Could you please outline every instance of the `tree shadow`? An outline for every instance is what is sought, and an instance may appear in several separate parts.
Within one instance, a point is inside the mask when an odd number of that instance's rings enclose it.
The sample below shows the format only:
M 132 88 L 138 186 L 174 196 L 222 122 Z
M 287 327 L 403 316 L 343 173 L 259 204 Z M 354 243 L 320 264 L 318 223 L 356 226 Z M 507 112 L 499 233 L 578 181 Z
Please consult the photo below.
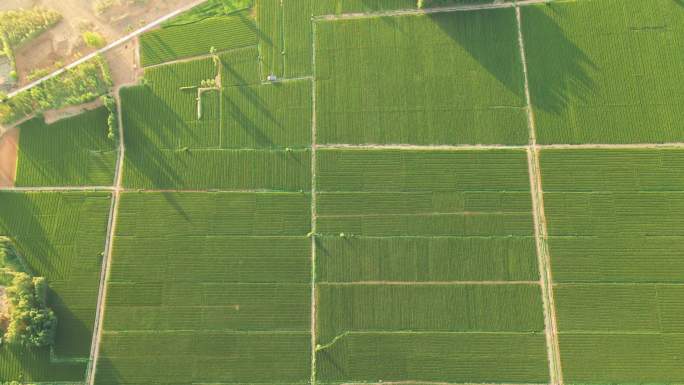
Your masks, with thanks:
M 181 121 L 177 114 L 155 94 L 144 90 L 149 90 L 148 86 L 135 86 L 130 89 L 122 89 L 120 95 L 122 102 L 122 122 L 129 131 L 124 137 L 126 148 L 124 167 L 133 167 L 146 181 L 136 183 L 134 187 L 142 187 L 138 183 L 150 183 L 152 188 L 165 189 L 175 189 L 184 181 L 175 168 L 171 166 L 162 153 L 163 149 L 159 148 L 157 144 L 161 141 L 170 145 L 171 134 L 173 130 L 168 127 L 173 127 Z M 150 117 L 144 113 L 150 105 L 147 101 L 154 101 L 154 106 L 159 107 L 155 111 L 161 120 L 161 126 L 166 129 L 147 130 L 138 124 L 153 124 Z M 189 220 L 188 215 L 178 202 L 174 194 L 164 192 L 163 197 L 183 216 L 185 220 Z M 129 92 L 143 92 L 144 96 L 129 106 L 123 93 Z M 157 142 L 148 136 L 149 131 L 156 134 Z M 124 184 L 128 184 L 128 180 L 124 178 Z M 124 176 L 128 175 L 124 171 Z
M 113 180 L 115 164 L 113 160 L 105 155 L 116 153 L 114 141 L 107 138 L 107 122 L 108 112 L 105 107 L 100 107 L 47 125 L 42 116 L 38 116 L 24 123 L 20 127 L 22 134 L 22 145 L 19 149 L 19 156 L 22 162 L 30 163 L 30 172 L 22 165 L 20 169 L 40 176 L 39 183 L 32 176 L 26 185 L 41 185 L 58 186 L 75 184 L 86 185 L 95 185 L 89 174 L 89 169 L 107 170 Z M 64 138 L 77 137 L 77 140 L 71 140 L 68 145 L 74 147 L 61 147 L 64 143 Z M 18 175 L 18 180 L 22 180 L 22 176 Z M 67 157 L 62 152 L 69 152 Z M 94 121 L 98 123 L 93 126 Z
M 0 233 L 10 238 L 13 242 L 17 250 L 26 260 L 30 268 L 42 275 L 55 269 L 52 259 L 58 253 L 48 232 L 57 228 L 47 229 L 45 222 L 39 219 L 48 214 L 40 210 L 30 197 L 31 193 L 9 192 L 2 192 L 0 196 L 3 203 L 0 207 Z
M 566 109 L 571 101 L 586 101 L 589 95 L 594 91 L 595 83 L 590 74 L 600 69 L 590 57 L 579 47 L 566 37 L 565 33 L 554 19 L 564 17 L 562 8 L 550 3 L 543 6 L 530 6 L 521 8 L 522 25 L 528 68 L 528 78 L 532 105 L 550 113 L 559 114 Z M 548 15 L 550 11 L 554 16 Z
M 593 83 L 588 72 L 596 67 L 589 57 L 567 37 L 558 24 L 544 12 L 550 5 L 528 6 L 521 8 L 522 16 L 522 30 L 525 46 L 531 96 L 533 105 L 546 111 L 557 113 L 565 109 L 570 99 L 581 98 L 592 90 Z M 524 80 L 522 64 L 517 36 L 517 27 L 514 7 L 508 9 L 438 13 L 428 14 L 431 20 L 495 79 L 524 103 Z M 563 55 L 549 60 L 548 54 L 557 53 Z
M 80 309 L 72 308 L 69 303 L 70 301 L 63 298 L 57 291 L 50 287 L 48 294 L 48 305 L 55 313 L 57 317 L 57 331 L 55 340 L 54 351 L 57 359 L 88 358 L 91 345 L 93 326 L 87 326 L 77 312 L 91 313 L 94 323 L 95 307 L 95 301 L 93 301 L 92 306 Z

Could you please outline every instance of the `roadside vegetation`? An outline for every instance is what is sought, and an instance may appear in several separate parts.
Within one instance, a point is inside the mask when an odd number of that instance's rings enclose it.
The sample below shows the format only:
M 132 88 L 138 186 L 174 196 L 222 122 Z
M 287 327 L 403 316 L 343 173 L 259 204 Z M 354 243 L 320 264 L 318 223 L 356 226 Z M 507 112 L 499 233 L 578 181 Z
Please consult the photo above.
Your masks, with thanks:
M 43 111 L 88 103 L 107 93 L 112 84 L 112 80 L 106 60 L 100 55 L 91 60 L 65 72 L 59 76 L 46 81 L 35 87 L 20 93 L 12 98 L 0 102 L 0 123 L 9 124 Z

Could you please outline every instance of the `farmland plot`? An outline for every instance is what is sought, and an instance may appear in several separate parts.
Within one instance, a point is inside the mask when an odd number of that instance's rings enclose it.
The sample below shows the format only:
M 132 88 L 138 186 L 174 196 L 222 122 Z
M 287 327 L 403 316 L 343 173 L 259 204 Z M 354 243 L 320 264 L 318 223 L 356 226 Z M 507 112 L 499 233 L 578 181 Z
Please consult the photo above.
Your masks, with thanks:
M 524 110 L 523 74 L 517 36 L 515 15 L 512 9 L 493 10 L 396 17 L 383 17 L 353 20 L 322 21 L 316 22 L 316 66 L 317 130 L 320 143 L 378 144 L 526 144 L 528 140 L 526 114 Z
M 683 175 L 679 166 L 684 153 L 680 150 L 542 150 L 541 162 L 545 189 L 544 194 L 555 288 L 561 354 L 565 381 L 575 383 L 676 383 L 684 380 L 679 357 L 684 353 L 682 313 L 684 309 L 684 280 L 682 260 L 684 233 L 681 218 L 684 212 Z
M 145 75 L 146 84 L 121 90 L 123 121 L 126 131 L 126 154 L 124 168 L 124 185 L 134 188 L 264 190 L 293 191 L 308 190 L 310 185 L 310 161 L 311 87 L 309 81 L 261 85 L 254 83 L 257 61 L 250 67 L 250 58 L 255 59 L 255 49 L 246 49 L 219 55 L 219 66 L 211 58 L 148 69 Z M 220 71 L 220 80 L 226 79 L 227 86 L 203 92 L 198 100 L 198 87 L 204 81 L 216 79 Z
M 237 48 L 257 45 L 256 27 L 254 21 L 247 11 L 228 16 L 214 17 L 182 25 L 175 25 L 145 33 L 140 38 L 140 45 L 141 61 L 143 66 L 150 66 L 178 59 L 209 54 L 212 47 L 219 51 L 224 51 Z
M 261 79 L 265 81 L 268 76 L 273 75 L 281 79 L 284 75 L 284 58 L 283 53 L 285 48 L 284 37 L 284 17 L 282 1 L 260 1 L 257 6 L 257 21 L 259 28 L 259 48 L 261 60 Z
M 35 382 L 83 382 L 89 354 L 96 307 L 101 261 L 110 204 L 110 194 L 102 193 L 15 193 L 5 192 L 0 194 L 0 234 L 10 237 L 36 274 L 45 277 L 49 285 L 48 304 L 57 315 L 58 325 L 53 357 L 48 349 L 37 349 L 20 347 L 4 344 L 0 347 L 0 378 L 4 380 L 19 380 Z
M 21 140 L 18 153 L 17 175 L 15 182 L 15 186 L 107 186 L 113 183 L 116 158 L 116 141 L 107 137 L 107 124 L 108 112 L 106 108 L 102 107 L 73 117 L 67 118 L 49 125 L 44 123 L 42 116 L 21 124 Z
M 244 383 L 248 382 L 303 383 L 310 379 L 310 365 L 310 241 L 306 236 L 310 229 L 310 194 L 288 193 L 179 193 L 172 194 L 128 193 L 123 195 L 114 245 L 113 263 L 108 288 L 103 344 L 96 379 L 96 384 L 188 383 Z M 139 213 L 155 213 L 143 217 Z
M 631 1 L 615 0 L 588 0 L 579 2 L 558 2 L 521 8 L 532 105 L 535 111 L 539 143 L 647 143 L 684 141 L 684 100 L 681 85 L 684 81 L 684 52 L 678 48 L 684 38 L 684 9 L 678 0 Z
M 525 153 L 521 151 L 442 151 L 318 150 L 316 269 L 317 273 L 317 377 L 322 383 L 391 381 L 496 382 L 544 382 L 548 379 L 541 297 L 534 245 L 530 195 Z M 507 245 L 513 246 L 505 253 L 496 252 Z M 486 347 L 488 355 L 477 353 Z

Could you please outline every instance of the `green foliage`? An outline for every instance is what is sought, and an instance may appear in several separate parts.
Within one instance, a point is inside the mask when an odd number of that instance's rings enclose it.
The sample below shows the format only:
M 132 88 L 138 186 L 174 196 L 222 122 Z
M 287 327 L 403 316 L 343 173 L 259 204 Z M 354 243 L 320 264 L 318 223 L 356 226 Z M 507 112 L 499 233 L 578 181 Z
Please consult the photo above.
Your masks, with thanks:
M 114 6 L 120 4 L 120 0 L 96 0 L 92 3 L 93 11 L 94 11 L 96 15 L 102 15 Z
M 86 103 L 107 92 L 112 83 L 107 63 L 103 57 L 98 56 L 54 78 L 48 80 L 28 90 L 18 94 L 0 105 L 0 123 L 11 123 L 41 111 Z
M 26 76 L 27 80 L 32 81 L 39 79 L 48 75 L 49 75 L 50 71 L 49 69 L 45 68 L 41 69 L 35 69 L 33 70 Z
M 82 33 L 82 37 L 86 45 L 93 48 L 101 48 L 106 45 L 106 41 L 104 37 L 100 33 L 92 31 L 86 31 Z
M 105 107 L 109 113 L 107 119 L 107 139 L 114 140 L 117 136 L 118 129 L 117 108 L 116 101 L 113 97 L 105 94 L 102 98 L 103 103 Z
M 35 7 L 28 9 L 11 10 L 0 12 L 0 34 L 5 33 L 10 46 L 14 48 L 28 41 L 52 26 L 61 20 L 61 16 L 58 12 L 42 7 Z
M 29 273 L 30 270 L 19 254 L 10 238 L 2 236 L 0 236 L 0 269 L 5 269 L 10 272 L 20 272 Z
M 39 347 L 53 345 L 57 328 L 57 319 L 55 314 L 46 304 L 47 292 L 47 284 L 44 277 L 31 277 L 24 273 L 16 273 L 12 285 L 7 288 L 6 295 L 12 307 L 9 324 L 4 336 L 9 343 L 20 343 L 28 346 Z
M 21 144 L 19 148 L 17 169 L 15 182 L 16 186 L 108 186 L 113 184 L 115 163 L 117 154 L 115 143 L 108 139 L 109 131 L 109 120 L 113 113 L 103 107 L 60 120 L 52 124 L 46 124 L 42 117 L 35 118 L 21 124 Z
M 228 16 L 212 17 L 195 23 L 174 26 L 148 32 L 140 36 L 141 61 L 143 66 L 147 66 L 159 64 L 176 59 L 201 55 L 206 55 L 213 46 L 218 52 L 222 51 L 256 45 L 257 37 L 254 21 L 246 10 Z

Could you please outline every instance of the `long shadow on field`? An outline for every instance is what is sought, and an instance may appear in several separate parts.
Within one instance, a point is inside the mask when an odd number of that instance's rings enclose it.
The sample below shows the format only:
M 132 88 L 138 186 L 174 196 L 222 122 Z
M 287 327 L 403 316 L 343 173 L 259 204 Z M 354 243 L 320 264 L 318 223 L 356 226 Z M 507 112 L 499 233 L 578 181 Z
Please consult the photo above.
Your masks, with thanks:
M 81 357 L 88 357 L 90 348 L 92 336 L 92 329 L 93 325 L 86 325 L 81 318 L 74 312 L 79 310 L 71 307 L 74 306 L 82 306 L 81 312 L 87 312 L 94 323 L 96 297 L 93 295 L 91 306 L 84 302 L 78 303 L 70 303 L 61 296 L 54 290 L 51 287 L 48 294 L 48 302 L 50 307 L 54 310 L 58 320 L 57 332 L 55 342 L 55 353 L 58 359 Z
M 95 373 L 95 384 L 127 384 L 127 379 L 123 377 L 116 365 L 115 358 L 113 359 L 105 355 L 100 355 L 97 364 L 97 369 Z M 153 360 L 147 360 L 150 366 L 154 365 Z M 126 357 L 122 357 L 123 361 L 129 361 Z M 138 373 L 139 375 L 144 376 L 144 373 Z M 132 355 L 137 352 L 131 352 Z M 139 358 L 142 362 L 143 358 Z
M 35 270 L 41 275 L 48 275 L 56 270 L 52 260 L 58 253 L 53 243 L 56 239 L 51 239 L 49 232 L 57 229 L 46 229 L 45 223 L 39 219 L 49 214 L 41 211 L 30 198 L 30 194 L 9 192 L 0 194 L 0 231 L 0 235 L 7 236 L 13 240 L 19 253 L 23 255 L 31 269 Z
M 222 111 L 222 115 L 221 119 L 225 121 L 229 118 L 237 122 L 254 141 L 257 146 L 270 147 L 274 146 L 272 141 L 258 126 L 248 115 L 243 112 L 244 107 L 233 101 L 229 97 L 228 90 L 224 90 L 222 97 L 222 101 L 225 107 Z M 223 63 L 223 69 L 229 73 L 238 83 L 243 85 L 233 87 L 229 87 L 229 90 L 237 89 L 240 93 L 241 97 L 251 104 L 257 111 L 278 128 L 282 130 L 282 124 L 272 113 L 269 107 L 265 102 L 254 90 L 245 78 L 241 74 L 226 63 Z M 221 144 L 225 147 L 230 147 L 232 146 Z M 230 134 L 223 137 L 229 138 Z
M 565 17 L 562 6 L 551 3 L 543 6 L 530 6 L 521 8 L 522 28 L 525 44 L 531 99 L 532 105 L 545 111 L 557 114 L 566 109 L 571 100 L 585 102 L 590 94 L 594 92 L 595 82 L 590 75 L 599 69 L 591 58 L 578 46 L 565 36 L 565 32 L 556 21 Z
M 565 36 L 564 32 L 552 17 L 547 14 L 549 10 L 555 14 L 560 11 L 552 3 L 541 6 L 527 6 L 521 8 L 522 29 L 524 40 L 532 105 L 549 112 L 559 113 L 567 107 L 569 100 L 578 98 L 582 100 L 592 89 L 594 84 L 589 73 L 597 67 L 584 52 Z M 524 78 L 517 35 L 517 27 L 503 31 L 499 26 L 506 25 L 515 26 L 515 9 L 510 9 L 467 12 L 436 13 L 429 16 L 433 21 L 486 70 L 524 103 Z
M 31 169 L 37 171 L 46 185 L 63 185 L 63 179 L 73 176 L 84 181 L 74 181 L 80 184 L 93 184 L 87 174 L 88 165 L 79 163 L 85 158 L 96 169 L 109 169 L 113 178 L 115 164 L 102 154 L 116 152 L 114 142 L 106 138 L 106 125 L 108 113 L 105 107 L 97 109 L 47 125 L 41 115 L 20 125 L 20 129 L 22 133 L 22 145 L 19 149 L 21 161 L 31 163 Z M 56 158 L 60 155 L 56 148 L 62 140 L 56 137 L 77 137 L 75 151 L 81 154 L 85 154 L 84 158 L 64 157 L 69 162 L 61 162 Z M 97 116 L 101 124 L 93 126 L 87 116 Z

